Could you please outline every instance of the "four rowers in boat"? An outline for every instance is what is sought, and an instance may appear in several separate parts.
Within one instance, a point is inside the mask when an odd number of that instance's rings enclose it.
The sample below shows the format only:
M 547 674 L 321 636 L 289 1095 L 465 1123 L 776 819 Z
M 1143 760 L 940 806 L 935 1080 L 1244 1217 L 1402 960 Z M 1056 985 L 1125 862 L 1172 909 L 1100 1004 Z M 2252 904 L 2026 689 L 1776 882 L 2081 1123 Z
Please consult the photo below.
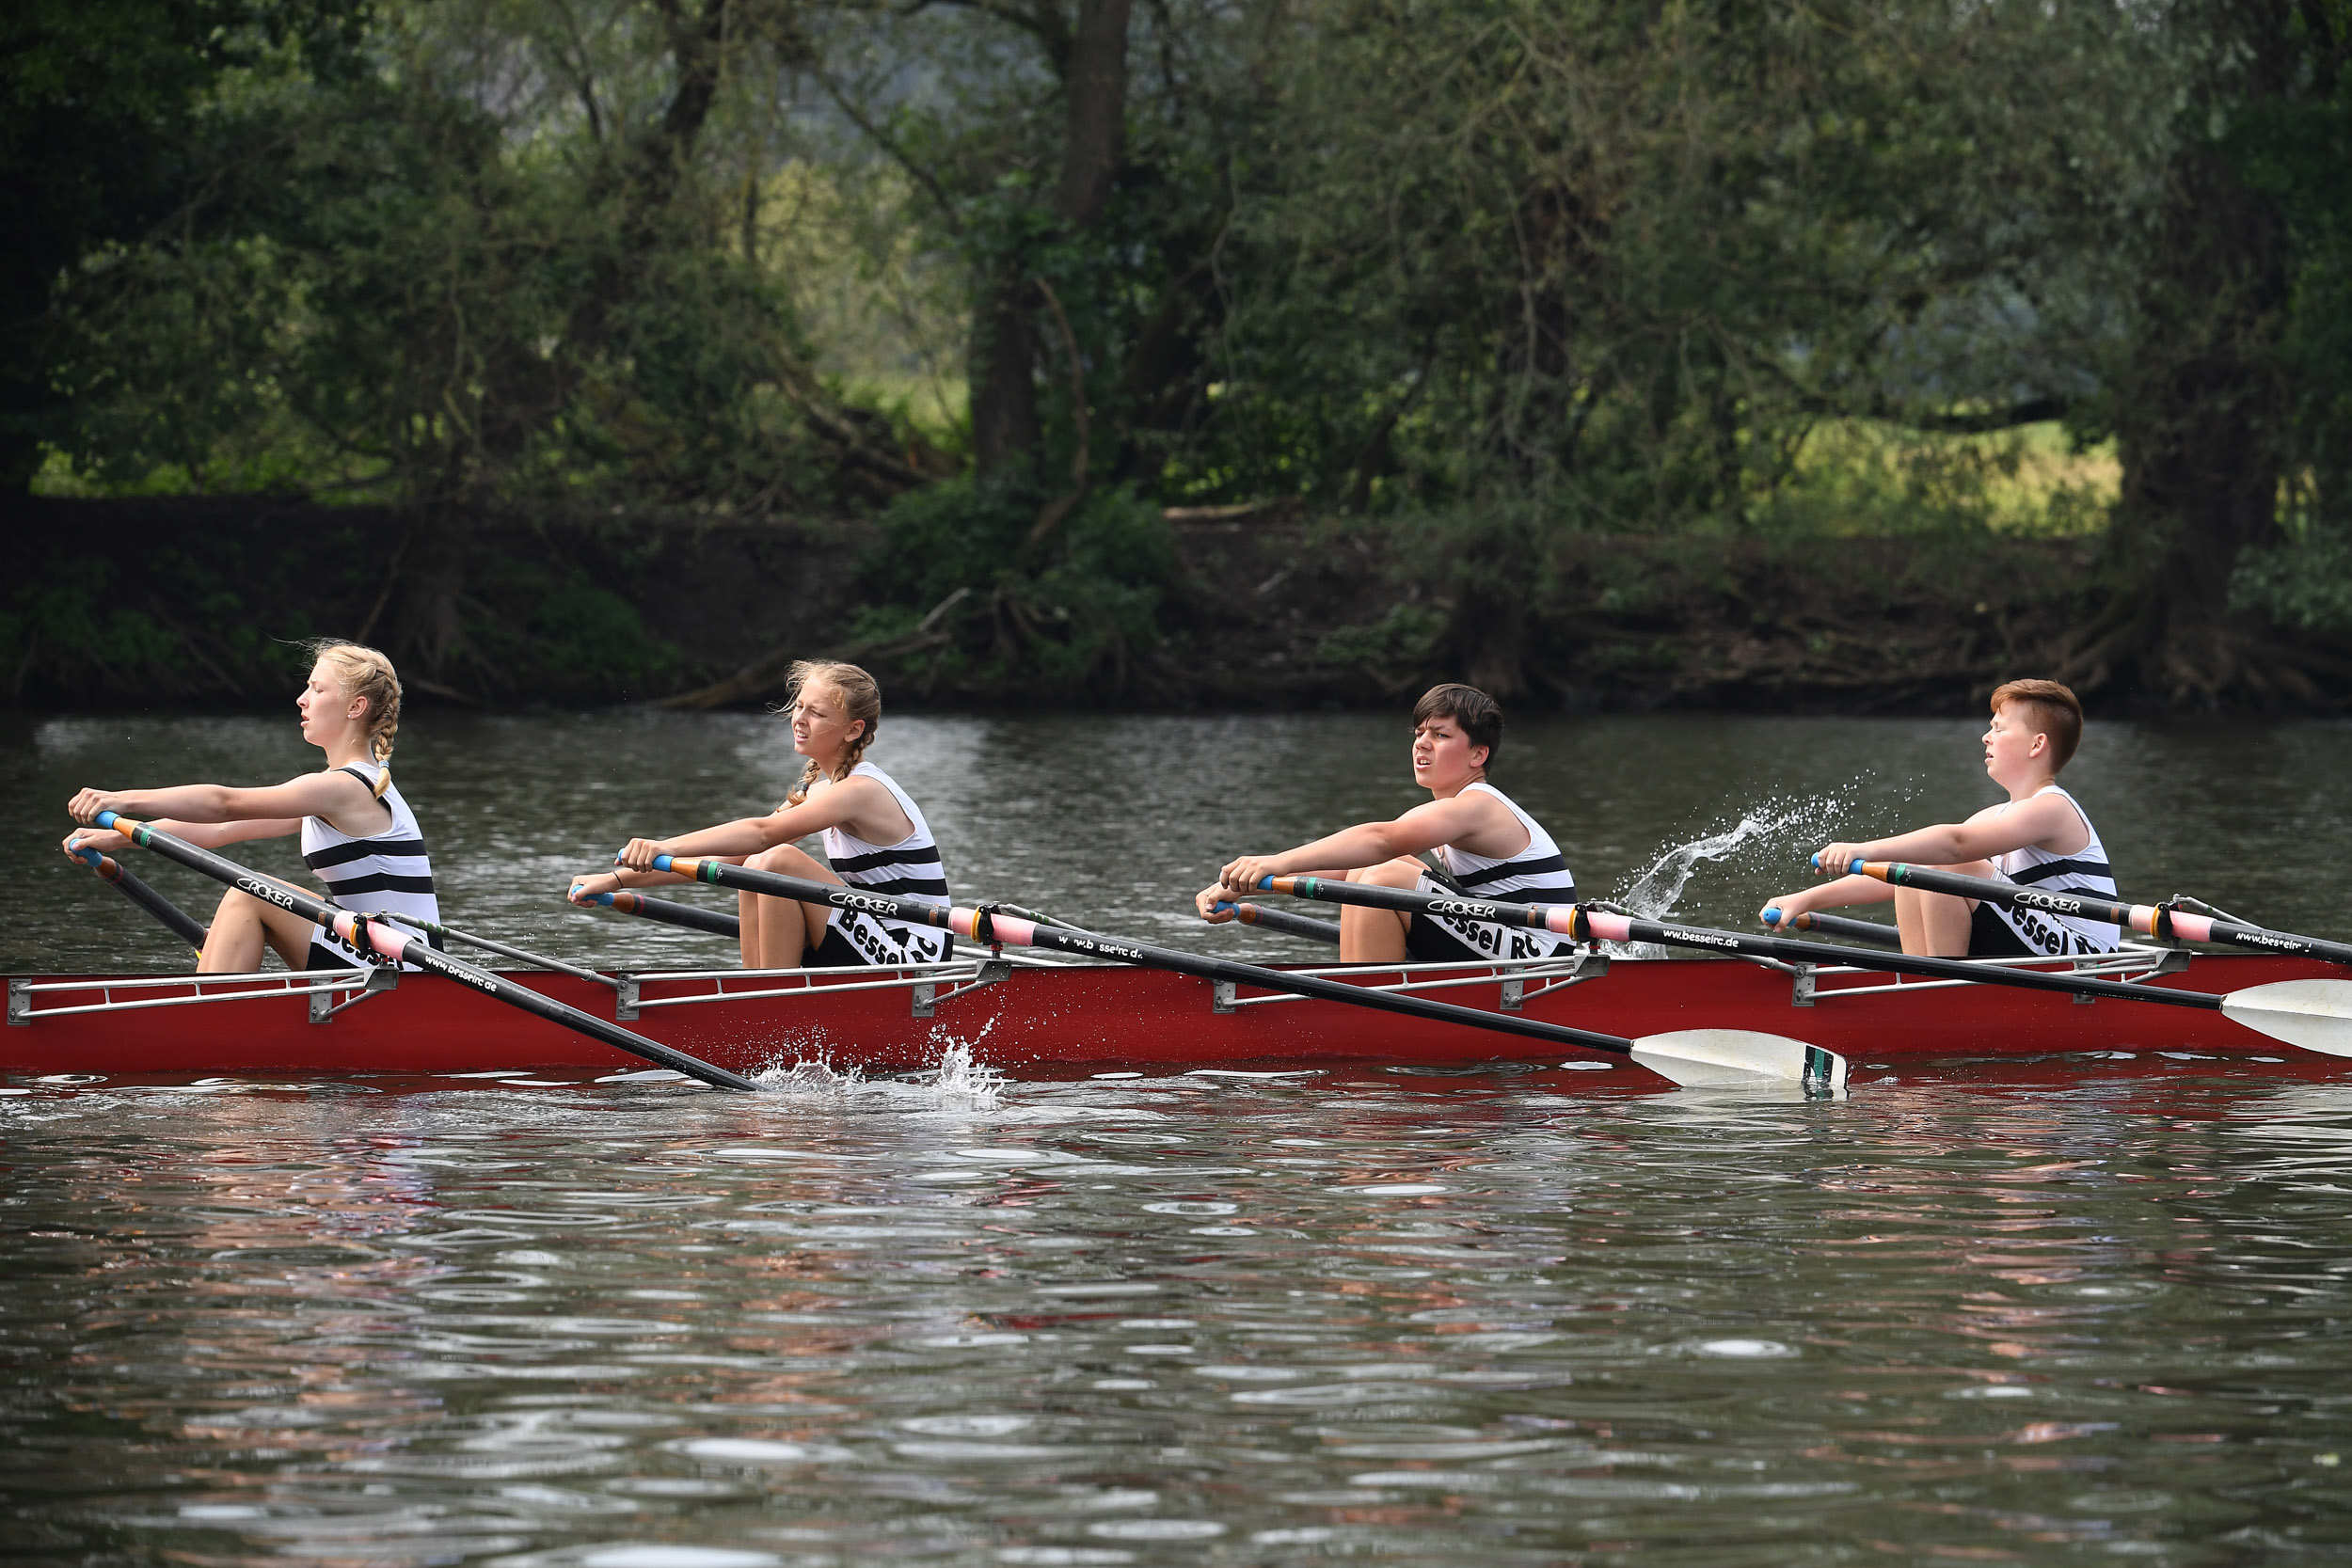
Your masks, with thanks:
M 853 664 L 803 662 L 793 667 L 789 716 L 795 752 L 807 759 L 803 778 L 776 811 L 666 839 L 631 838 L 620 856 L 624 870 L 576 878 L 567 895 L 580 904 L 622 887 L 649 886 L 684 879 L 653 868 L 656 856 L 711 857 L 800 879 L 862 888 L 945 908 L 950 899 L 940 851 L 920 809 L 889 775 L 862 756 L 878 732 L 882 704 L 873 676 Z M 743 892 L 739 896 L 741 961 L 747 968 L 880 967 L 935 962 L 947 956 L 952 939 L 947 932 Z M 796 839 L 820 832 L 830 867 L 795 847 Z
M 1957 824 L 1942 824 L 1864 843 L 1833 843 L 1820 849 L 1817 863 L 1828 882 L 1780 896 L 1765 907 L 1786 921 L 1809 911 L 1892 899 L 1905 953 L 1947 957 L 2067 956 L 2115 951 L 2122 932 L 2112 924 L 1893 886 L 1872 878 L 1843 873 L 1854 860 L 1904 862 L 2031 886 L 2045 892 L 2077 892 L 2109 899 L 2118 896 L 2106 848 L 2079 802 L 2055 781 L 2079 744 L 2083 727 L 2082 705 L 2069 688 L 2049 679 L 2007 682 L 1991 694 L 1992 722 L 1982 737 L 1985 771 L 2010 797 Z
M 1411 760 L 1415 783 L 1434 798 L 1391 821 L 1362 823 L 1279 854 L 1240 857 L 1222 867 L 1219 881 L 1197 895 L 1196 905 L 1203 918 L 1217 924 L 1233 918 L 1215 906 L 1258 892 L 1260 879 L 1271 876 L 1311 876 L 1501 901 L 1563 905 L 1576 902 L 1575 881 L 1555 841 L 1532 816 L 1486 781 L 1502 741 L 1504 716 L 1492 698 L 1469 685 L 1446 684 L 1432 688 L 1414 707 Z M 1553 933 L 1350 905 L 1341 911 L 1341 958 L 1343 962 L 1490 961 L 1548 957 L 1569 940 Z M 1417 855 L 1431 852 L 1447 880 L 1443 885 Z
M 247 788 L 207 784 L 122 791 L 82 789 L 68 804 L 69 815 L 87 825 L 107 809 L 209 848 L 299 832 L 302 856 L 334 904 L 356 913 L 381 913 L 412 937 L 428 935 L 402 919 L 438 923 L 431 863 L 416 817 L 391 781 L 389 764 L 401 713 L 401 686 L 389 658 L 373 648 L 325 640 L 312 645 L 316 659 L 296 703 L 304 740 L 326 752 L 326 768 L 273 786 Z M 265 943 L 297 971 L 362 966 L 370 961 L 339 937 L 300 915 L 232 888 L 219 901 L 199 960 L 199 973 L 241 974 L 259 971 Z M 119 853 L 130 842 L 121 832 L 85 826 L 63 841 L 66 853 Z

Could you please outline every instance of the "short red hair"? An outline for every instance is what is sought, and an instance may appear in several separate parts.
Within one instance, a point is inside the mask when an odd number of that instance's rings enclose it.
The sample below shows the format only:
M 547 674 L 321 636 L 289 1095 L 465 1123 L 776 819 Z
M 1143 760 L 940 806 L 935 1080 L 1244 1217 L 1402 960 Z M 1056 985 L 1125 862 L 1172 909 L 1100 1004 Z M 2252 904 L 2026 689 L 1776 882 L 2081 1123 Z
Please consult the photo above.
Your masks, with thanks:
M 2007 682 L 1996 688 L 1990 697 L 1990 710 L 1996 718 L 2003 706 L 2012 703 L 2026 707 L 2036 731 L 2047 736 L 2051 746 L 2051 770 L 2054 775 L 2068 764 L 2079 745 L 2084 723 L 2082 705 L 2074 693 L 2062 683 L 2046 679 L 2025 679 Z

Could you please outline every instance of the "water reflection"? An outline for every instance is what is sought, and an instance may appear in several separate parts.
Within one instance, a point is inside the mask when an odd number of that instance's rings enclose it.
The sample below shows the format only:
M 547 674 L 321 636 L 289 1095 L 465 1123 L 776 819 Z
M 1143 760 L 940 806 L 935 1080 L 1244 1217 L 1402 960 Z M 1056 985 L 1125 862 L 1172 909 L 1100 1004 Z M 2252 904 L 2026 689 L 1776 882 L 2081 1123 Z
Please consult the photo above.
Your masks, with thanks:
M 651 1085 L 368 1094 L 331 1085 L 181 1097 L 58 1085 L 0 1103 L 10 1267 L 0 1279 L 7 1493 L 34 1556 L 398 1564 L 471 1560 L 671 1568 L 910 1557 L 954 1562 L 1309 1561 L 1344 1556 L 1534 1563 L 1644 1553 L 1693 1561 L 2127 1552 L 2173 1559 L 2339 1549 L 2346 1535 L 2343 1195 L 2352 1191 L 2352 1089 L 2172 1077 L 1997 1089 L 1891 1085 L 1841 1103 L 1771 1105 L 1691 1096 L 1564 1098 L 1486 1082 L 1331 1074 L 1309 1084 L 1166 1077 L 1007 1088 L 998 1103 L 809 1094 L 757 1104 Z

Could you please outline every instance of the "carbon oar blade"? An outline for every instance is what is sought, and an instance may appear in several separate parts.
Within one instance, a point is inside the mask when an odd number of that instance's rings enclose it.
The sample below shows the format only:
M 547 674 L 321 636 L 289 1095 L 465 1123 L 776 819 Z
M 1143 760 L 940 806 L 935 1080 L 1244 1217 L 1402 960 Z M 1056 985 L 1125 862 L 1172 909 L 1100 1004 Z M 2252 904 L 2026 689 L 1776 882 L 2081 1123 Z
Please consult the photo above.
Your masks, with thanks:
M 1718 1029 L 1692 1029 L 1637 1038 L 1630 1054 L 1634 1061 L 1683 1086 L 1743 1086 L 1761 1080 L 1799 1084 L 1812 1090 L 1841 1094 L 1847 1086 L 1849 1065 L 1844 1056 L 1801 1040 L 1759 1032 Z
M 2257 1032 L 2315 1053 L 2352 1058 L 2352 981 L 2304 979 L 2257 985 L 2224 996 L 2221 1006 L 2222 1014 Z

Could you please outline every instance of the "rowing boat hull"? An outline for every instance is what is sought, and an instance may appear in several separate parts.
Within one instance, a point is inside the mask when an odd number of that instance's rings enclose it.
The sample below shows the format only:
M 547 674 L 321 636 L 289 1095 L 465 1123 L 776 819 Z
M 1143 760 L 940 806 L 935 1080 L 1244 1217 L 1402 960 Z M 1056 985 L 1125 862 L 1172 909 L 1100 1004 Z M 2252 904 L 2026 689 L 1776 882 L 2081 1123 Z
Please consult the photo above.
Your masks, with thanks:
M 650 1038 L 745 1074 L 805 1060 L 874 1074 L 927 1069 L 959 1042 L 979 1062 L 1016 1076 L 1053 1077 L 1091 1070 L 1357 1063 L 1438 1066 L 1611 1058 L 1501 1034 L 1320 1001 L 1280 1000 L 1221 1012 L 1210 982 L 1156 971 L 1090 967 L 1016 967 L 1007 978 L 942 997 L 930 1018 L 916 1018 L 910 990 L 808 990 L 785 997 L 647 1008 L 627 1025 Z M 2205 1009 L 2073 997 L 1990 985 L 1886 989 L 1883 976 L 1826 976 L 1813 1004 L 1799 1005 L 1788 974 L 1742 962 L 1668 958 L 1615 960 L 1604 974 L 1530 996 L 1518 1016 L 1630 1037 L 1695 1028 L 1737 1028 L 1790 1036 L 1843 1053 L 1857 1066 L 2113 1051 L 2300 1059 L 2302 1066 L 2352 1070 L 2352 1064 L 2302 1053 Z M 317 1024 L 299 996 L 43 1018 L 41 1009 L 96 1000 L 96 991 L 27 993 L 32 1022 L 0 1031 L 0 1074 L 145 1076 L 345 1073 L 411 1075 L 639 1068 L 638 1060 L 441 978 L 412 974 Z M 2199 955 L 2186 970 L 2151 982 L 2183 990 L 2229 991 L 2273 981 L 2338 976 L 2326 965 L 2258 955 Z M 510 978 L 604 1019 L 616 1016 L 615 992 L 563 974 L 516 971 Z M 1493 1011 L 1502 990 L 1484 984 L 1434 994 Z M 103 985 L 104 976 L 40 976 L 35 984 Z M 157 1001 L 188 992 L 143 990 Z

